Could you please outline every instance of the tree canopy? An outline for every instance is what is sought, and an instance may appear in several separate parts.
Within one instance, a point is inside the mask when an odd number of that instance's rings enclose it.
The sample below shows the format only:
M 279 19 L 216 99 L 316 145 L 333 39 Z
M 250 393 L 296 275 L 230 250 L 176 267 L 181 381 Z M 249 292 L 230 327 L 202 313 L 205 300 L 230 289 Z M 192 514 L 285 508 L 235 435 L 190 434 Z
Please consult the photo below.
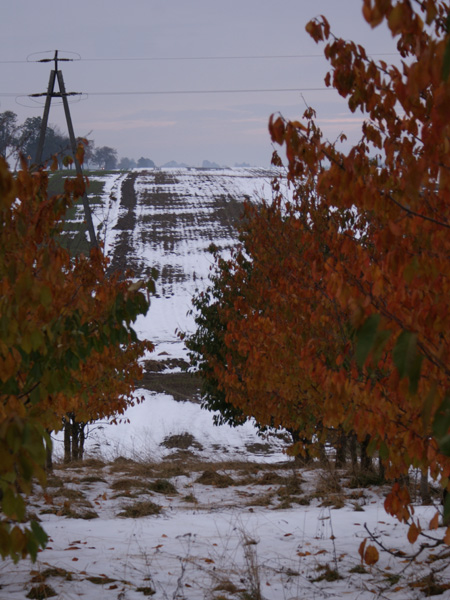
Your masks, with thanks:
M 134 383 L 141 373 L 139 358 L 153 346 L 149 341 L 139 341 L 132 325 L 138 315 L 147 313 L 153 282 L 132 281 L 129 274 L 107 274 L 107 260 L 97 247 L 87 256 L 71 257 L 58 241 L 65 211 L 84 191 L 84 181 L 79 178 L 66 181 L 64 194 L 49 198 L 47 193 L 48 173 L 43 170 L 31 172 L 24 161 L 17 175 L 11 174 L 5 161 L 0 158 L 0 501 L 0 555 L 16 558 L 29 554 L 35 559 L 38 548 L 45 545 L 46 535 L 36 522 L 26 523 L 26 497 L 35 478 L 44 483 L 46 450 L 50 445 L 49 432 L 61 429 L 63 419 L 69 412 L 86 422 L 123 413 L 127 406 L 134 403 Z
M 450 461 L 445 444 L 450 433 L 449 364 L 450 208 L 450 83 L 448 76 L 450 57 L 448 4 L 438 0 L 417 1 L 362 0 L 364 18 L 373 28 L 385 23 L 396 39 L 402 65 L 396 66 L 370 58 L 362 46 L 335 37 L 325 16 L 311 21 L 305 27 L 316 42 L 325 44 L 324 53 L 332 68 L 324 80 L 346 99 L 351 112 L 360 111 L 364 117 L 360 141 L 347 150 L 344 134 L 335 143 L 326 140 L 316 123 L 314 110 L 308 106 L 301 119 L 292 122 L 274 114 L 268 124 L 272 141 L 285 150 L 289 198 L 282 191 L 279 179 L 273 180 L 273 201 L 248 207 L 241 229 L 241 242 L 229 261 L 219 261 L 213 284 L 200 304 L 199 330 L 224 342 L 220 353 L 194 336 L 194 360 L 205 378 L 222 394 L 222 402 L 265 425 L 287 427 L 300 432 L 300 440 L 292 450 L 300 453 L 321 428 L 339 428 L 356 432 L 360 440 L 370 438 L 370 451 L 378 451 L 390 478 L 402 479 L 413 466 L 428 472 L 445 488 L 449 487 Z M 408 491 L 397 482 L 385 501 L 386 511 L 409 523 L 411 542 L 428 526 L 415 521 Z M 282 167 L 280 155 L 275 151 L 272 163 Z M 450 545 L 450 527 L 443 538 Z M 213 306 L 214 321 L 207 320 Z M 438 527 L 436 517 L 429 528 Z

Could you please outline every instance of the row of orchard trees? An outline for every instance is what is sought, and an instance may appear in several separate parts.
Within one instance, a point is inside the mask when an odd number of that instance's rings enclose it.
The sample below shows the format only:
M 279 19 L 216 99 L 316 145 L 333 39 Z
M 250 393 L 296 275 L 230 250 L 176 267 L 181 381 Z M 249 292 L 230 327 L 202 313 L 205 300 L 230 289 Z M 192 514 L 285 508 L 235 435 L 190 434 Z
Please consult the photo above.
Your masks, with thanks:
M 290 198 L 281 193 L 280 182 L 273 180 L 274 201 L 248 207 L 241 228 L 241 243 L 228 261 L 218 258 L 209 289 L 195 298 L 197 332 L 187 339 L 193 363 L 205 379 L 206 405 L 221 412 L 223 419 L 240 422 L 251 416 L 262 426 L 287 428 L 295 434 L 294 453 L 303 453 L 328 430 L 355 432 L 360 441 L 370 440 L 369 451 L 378 451 L 388 477 L 401 482 L 411 467 L 420 468 L 450 490 L 449 378 L 450 374 L 450 259 L 450 55 L 448 3 L 437 0 L 362 0 L 364 17 L 373 28 L 384 22 L 396 38 L 402 61 L 400 68 L 370 59 L 362 47 L 334 37 L 324 16 L 307 24 L 307 30 L 317 42 L 326 42 L 325 55 L 332 66 L 324 81 L 345 97 L 352 112 L 359 110 L 366 116 L 360 141 L 347 152 L 341 142 L 328 143 L 315 123 L 313 110 L 308 108 L 300 122 L 272 116 L 269 127 L 273 142 L 285 148 Z M 423 528 L 437 528 L 437 515 L 429 525 L 415 521 L 407 489 L 396 483 L 385 501 L 387 511 L 410 524 L 409 537 L 413 543 Z M 445 542 L 450 545 L 450 527 L 445 534 Z M 275 152 L 274 165 L 282 166 Z
M 19 125 L 17 114 L 12 111 L 6 111 L 0 114 L 0 156 L 10 160 L 18 160 L 21 155 L 27 157 L 30 163 L 34 163 L 40 135 L 42 121 L 41 117 L 29 117 L 23 123 Z M 153 161 L 147 158 L 141 157 L 138 161 L 124 157 L 119 160 L 117 150 L 108 146 L 102 146 L 96 147 L 92 139 L 85 147 L 84 161 L 87 166 L 96 166 L 103 169 L 114 169 L 118 168 L 126 170 L 136 167 L 155 167 Z M 53 156 L 57 157 L 59 169 L 63 167 L 65 156 L 71 156 L 72 152 L 69 137 L 61 132 L 57 126 L 48 126 L 43 151 L 43 159 L 48 160 Z
M 147 341 L 139 341 L 133 329 L 133 323 L 138 315 L 146 313 L 153 283 L 133 282 L 122 274 L 107 275 L 107 261 L 100 250 L 94 249 L 89 256 L 72 257 L 57 241 L 66 208 L 84 191 L 84 181 L 77 179 L 66 181 L 64 194 L 49 198 L 47 193 L 48 173 L 44 170 L 31 172 L 23 160 L 20 170 L 14 176 L 0 157 L 0 502 L 0 555 L 16 558 L 29 554 L 34 558 L 39 548 L 45 546 L 47 536 L 36 522 L 26 523 L 26 498 L 34 479 L 44 482 L 46 454 L 51 444 L 49 433 L 60 430 L 67 415 L 75 415 L 78 421 L 87 422 L 123 413 L 127 406 L 133 403 L 134 382 L 140 375 L 139 357 L 153 346 Z

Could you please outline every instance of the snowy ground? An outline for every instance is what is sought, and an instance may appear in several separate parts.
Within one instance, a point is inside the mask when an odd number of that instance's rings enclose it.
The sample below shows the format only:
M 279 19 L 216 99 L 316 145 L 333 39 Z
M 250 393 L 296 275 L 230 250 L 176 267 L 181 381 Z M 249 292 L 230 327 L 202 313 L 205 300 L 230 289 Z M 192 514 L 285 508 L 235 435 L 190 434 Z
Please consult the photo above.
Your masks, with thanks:
M 151 595 L 158 599 L 271 600 L 342 599 L 356 600 L 378 598 L 409 600 L 426 597 L 428 589 L 442 592 L 441 598 L 448 598 L 450 588 L 439 587 L 433 582 L 449 583 L 449 552 L 440 560 L 437 552 L 424 552 L 414 564 L 398 551 L 410 553 L 416 549 L 406 540 L 406 527 L 387 516 L 383 508 L 383 488 L 348 488 L 349 478 L 316 468 L 295 470 L 285 465 L 258 465 L 254 463 L 200 463 L 181 455 L 168 461 L 141 463 L 121 460 L 108 464 L 92 461 L 82 467 L 56 469 L 45 495 L 37 488 L 33 504 L 50 539 L 47 549 L 40 553 L 36 564 L 21 560 L 16 566 L 5 560 L 0 566 L 1 600 L 22 600 L 33 589 L 53 590 L 56 598 L 71 600 L 76 598 L 136 600 Z M 361 541 L 369 536 L 367 529 L 398 556 L 381 551 L 377 565 L 362 567 L 358 550 Z M 430 520 L 436 511 L 433 507 L 416 507 L 423 524 Z M 433 570 L 438 574 L 432 581 L 429 576 Z
M 406 536 L 407 527 L 386 516 L 383 506 L 386 487 L 352 488 L 349 473 L 313 468 L 294 469 L 294 462 L 283 453 L 287 441 L 280 436 L 262 440 L 250 424 L 242 428 L 213 427 L 211 414 L 201 410 L 199 404 L 149 389 L 137 390 L 146 400 L 126 412 L 130 423 L 114 426 L 99 423 L 91 427 L 87 450 L 98 458 L 72 468 L 57 469 L 45 491 L 36 488 L 31 505 L 51 539 L 35 565 L 26 560 L 14 565 L 8 560 L 0 563 L 0 600 L 53 597 L 68 600 L 137 600 L 149 595 L 158 599 L 267 600 L 372 599 L 415 600 L 433 593 L 442 598 L 450 598 L 450 553 L 437 549 L 424 551 L 413 564 L 406 557 L 419 548 L 422 538 L 412 547 Z M 127 174 L 104 176 L 104 207 L 97 215 L 113 265 L 130 264 L 141 278 L 154 266 L 159 267 L 158 293 L 148 314 L 137 323 L 137 331 L 157 344 L 152 359 L 164 362 L 187 357 L 175 331 L 192 329 L 192 318 L 186 316 L 195 289 L 206 285 L 211 258 L 204 250 L 213 240 L 226 250 L 234 241 L 233 221 L 243 196 L 269 196 L 270 172 L 244 169 L 211 171 L 187 169 L 133 172 L 126 188 Z M 381 550 L 378 564 L 362 567 L 358 547 L 370 532 L 394 554 Z M 417 506 L 416 513 L 425 528 L 437 508 Z M 62 453 L 56 440 L 56 455 Z

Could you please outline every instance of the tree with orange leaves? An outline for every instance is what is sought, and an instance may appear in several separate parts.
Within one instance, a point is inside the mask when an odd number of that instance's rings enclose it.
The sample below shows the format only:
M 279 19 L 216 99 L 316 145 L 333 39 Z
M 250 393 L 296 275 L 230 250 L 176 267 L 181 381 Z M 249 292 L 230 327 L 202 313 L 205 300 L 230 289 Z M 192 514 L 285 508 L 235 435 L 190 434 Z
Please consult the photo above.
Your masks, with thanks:
M 24 163 L 17 175 L 11 174 L 5 161 L 0 159 L 0 497 L 0 555 L 17 559 L 28 554 L 34 559 L 40 546 L 45 547 L 46 535 L 37 522 L 26 523 L 26 495 L 30 492 L 33 480 L 45 481 L 45 459 L 50 440 L 47 432 L 61 429 L 64 416 L 72 412 L 81 420 L 88 421 L 121 413 L 133 402 L 134 382 L 142 372 L 138 360 L 146 350 L 152 350 L 152 343 L 138 340 L 132 326 L 138 315 L 147 313 L 153 282 L 144 283 L 107 275 L 107 261 L 99 249 L 93 249 L 90 256 L 71 257 L 58 241 L 65 210 L 84 190 L 84 183 L 79 178 L 66 182 L 64 194 L 49 198 L 47 194 L 48 175 L 47 171 L 30 172 Z
M 402 63 L 400 68 L 372 60 L 361 46 L 334 37 L 325 16 L 311 22 L 305 27 L 316 42 L 325 42 L 324 54 L 332 66 L 324 81 L 346 99 L 351 112 L 361 111 L 365 118 L 360 141 L 346 152 L 343 137 L 335 143 L 327 142 L 315 122 L 315 112 L 309 107 L 300 121 L 289 121 L 273 115 L 268 126 L 273 141 L 286 149 L 288 179 L 293 198 L 286 199 L 274 181 L 275 200 L 270 204 L 251 210 L 243 226 L 244 245 L 239 248 L 227 267 L 236 275 L 226 282 L 228 297 L 235 292 L 234 301 L 219 309 L 227 329 L 222 338 L 229 351 L 223 361 L 212 355 L 208 364 L 226 401 L 262 421 L 299 429 L 308 438 L 319 413 L 323 425 L 356 432 L 360 440 L 370 437 L 370 449 L 378 451 L 390 479 L 405 477 L 412 466 L 420 469 L 448 488 L 450 473 L 450 404 L 449 399 L 450 352 L 448 299 L 450 290 L 450 90 L 450 21 L 448 4 L 438 0 L 362 0 L 364 18 L 374 28 L 385 22 L 396 39 Z M 415 521 L 407 489 L 396 483 L 384 503 L 387 511 L 410 524 L 409 540 L 414 542 L 425 526 Z M 238 259 L 244 253 L 250 261 L 252 277 L 245 278 Z M 450 527 L 443 538 L 450 545 Z M 438 527 L 436 517 L 429 528 Z M 274 164 L 282 165 L 275 153 Z M 294 451 L 303 451 L 300 442 Z

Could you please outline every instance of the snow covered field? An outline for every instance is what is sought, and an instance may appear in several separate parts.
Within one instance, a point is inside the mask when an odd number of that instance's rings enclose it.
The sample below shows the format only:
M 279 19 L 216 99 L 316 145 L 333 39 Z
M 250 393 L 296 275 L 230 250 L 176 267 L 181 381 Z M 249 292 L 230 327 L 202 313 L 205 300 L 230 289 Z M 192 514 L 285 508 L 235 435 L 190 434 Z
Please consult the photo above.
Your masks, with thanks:
M 412 546 L 406 538 L 407 528 L 384 513 L 383 503 L 387 487 L 357 487 L 348 473 L 316 468 L 298 468 L 283 452 L 287 442 L 282 438 L 260 439 L 251 425 L 236 429 L 212 426 L 212 414 L 201 410 L 199 404 L 149 389 L 140 390 L 146 401 L 128 410 L 129 423 L 116 426 L 101 424 L 91 427 L 86 451 L 97 458 L 78 465 L 56 469 L 45 491 L 36 486 L 31 510 L 39 516 L 50 538 L 47 549 L 40 553 L 37 563 L 3 561 L 0 565 L 0 600 L 53 597 L 66 600 L 137 600 L 148 596 L 166 600 L 304 600 L 371 599 L 414 600 L 431 595 L 450 599 L 450 552 L 438 548 L 425 551 L 412 564 L 407 557 L 419 548 L 422 538 Z M 211 259 L 206 250 L 212 240 L 226 251 L 235 241 L 234 225 L 244 196 L 270 196 L 270 171 L 242 169 L 223 170 L 165 169 L 104 176 L 104 208 L 96 214 L 97 222 L 104 221 L 103 234 L 113 266 L 130 265 L 139 279 L 156 266 L 161 273 L 149 314 L 137 322 L 137 331 L 157 345 L 151 358 L 165 364 L 172 359 L 183 359 L 187 356 L 175 329 L 190 330 L 194 322 L 187 316 L 193 292 L 206 284 Z M 391 553 L 381 550 L 378 564 L 363 567 L 357 550 L 370 531 Z M 424 527 L 436 513 L 435 506 L 415 507 Z
M 405 555 L 417 550 L 406 539 L 407 528 L 385 514 L 383 507 L 383 488 L 348 489 L 349 478 L 342 477 L 340 487 L 331 471 L 274 467 L 245 463 L 219 463 L 214 466 L 180 457 L 169 461 L 140 463 L 121 460 L 108 464 L 92 461 L 86 465 L 56 470 L 44 495 L 36 488 L 34 507 L 50 537 L 47 549 L 40 553 L 36 565 L 26 560 L 14 565 L 8 560 L 0 564 L 0 599 L 5 600 L 54 596 L 66 600 L 85 598 L 91 600 L 137 600 L 150 595 L 159 599 L 272 600 L 343 599 L 356 600 L 378 598 L 400 600 L 418 599 L 440 590 L 442 598 L 448 598 L 449 568 L 449 553 L 438 559 L 439 550 L 425 552 L 412 564 Z M 358 552 L 360 542 L 369 536 L 368 530 L 397 556 L 382 551 L 377 565 L 363 567 Z M 434 507 L 417 507 L 417 513 L 424 524 L 434 516 Z M 47 595 L 28 595 L 32 589 L 44 591 Z
M 186 350 L 175 331 L 193 331 L 193 317 L 188 315 L 193 294 L 206 286 L 212 260 L 208 248 L 212 242 L 227 252 L 236 242 L 236 228 L 245 197 L 257 201 L 271 198 L 271 179 L 276 172 L 260 168 L 213 169 L 181 168 L 168 169 L 135 170 L 130 174 L 115 174 L 96 177 L 104 182 L 103 208 L 97 208 L 93 218 L 97 224 L 102 222 L 101 236 L 113 266 L 133 268 L 136 278 L 145 278 L 154 266 L 161 273 L 156 283 L 157 293 L 146 316 L 139 318 L 135 328 L 140 338 L 150 340 L 156 345 L 150 359 L 167 361 L 173 358 L 187 359 Z M 175 401 L 169 394 L 156 394 L 147 390 L 137 390 L 137 396 L 145 395 L 145 402 L 130 409 L 125 416 L 131 423 L 117 426 L 102 425 L 91 427 L 87 445 L 88 451 L 96 451 L 109 458 L 121 455 L 159 458 L 165 455 L 160 445 L 164 436 L 188 431 L 201 436 L 204 452 L 211 460 L 220 460 L 225 456 L 242 455 L 242 449 L 254 443 L 262 443 L 253 426 L 249 424 L 237 429 L 226 427 L 215 428 L 212 424 L 212 414 L 201 410 L 198 404 Z M 286 444 L 274 438 L 269 452 L 264 453 L 267 460 L 283 460 L 282 452 Z M 132 183 L 134 194 L 123 184 L 127 177 Z M 55 442 L 56 455 L 61 453 L 61 438 Z M 257 453 L 253 456 L 259 460 L 262 456 Z

